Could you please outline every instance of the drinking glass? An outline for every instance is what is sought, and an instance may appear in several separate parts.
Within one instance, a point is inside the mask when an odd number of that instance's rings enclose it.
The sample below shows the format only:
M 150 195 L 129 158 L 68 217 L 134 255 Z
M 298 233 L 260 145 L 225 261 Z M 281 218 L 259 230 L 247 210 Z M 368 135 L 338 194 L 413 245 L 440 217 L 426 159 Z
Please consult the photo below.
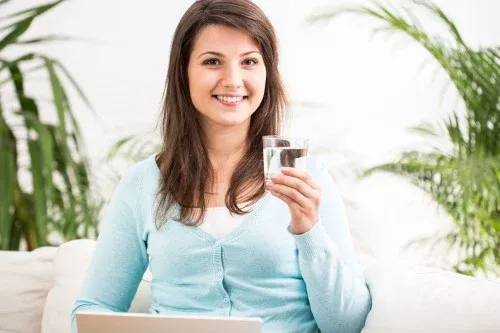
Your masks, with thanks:
M 306 171 L 306 165 L 308 145 L 308 138 L 295 138 L 283 136 L 273 135 L 271 136 L 263 136 L 264 175 L 266 183 L 270 181 L 272 175 L 279 174 L 281 173 L 280 167 L 293 167 L 301 170 Z

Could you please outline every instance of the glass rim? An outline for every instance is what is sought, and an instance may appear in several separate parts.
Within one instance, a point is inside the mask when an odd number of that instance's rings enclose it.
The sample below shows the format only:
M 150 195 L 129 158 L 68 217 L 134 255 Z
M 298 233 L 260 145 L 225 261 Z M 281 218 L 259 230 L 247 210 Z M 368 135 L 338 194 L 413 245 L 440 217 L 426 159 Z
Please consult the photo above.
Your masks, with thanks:
M 262 139 L 281 139 L 298 140 L 309 140 L 309 138 L 305 137 L 294 137 L 290 136 L 274 135 L 264 135 L 266 136 L 262 136 Z

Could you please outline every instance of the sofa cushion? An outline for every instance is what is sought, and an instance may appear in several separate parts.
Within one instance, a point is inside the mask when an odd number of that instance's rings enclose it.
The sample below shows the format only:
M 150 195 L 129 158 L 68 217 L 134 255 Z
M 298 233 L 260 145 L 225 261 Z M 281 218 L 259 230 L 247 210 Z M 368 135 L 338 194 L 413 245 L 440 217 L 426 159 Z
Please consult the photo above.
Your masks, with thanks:
M 372 309 L 368 315 L 365 327 L 361 333 L 420 332 L 500 332 L 500 282 L 470 277 L 442 270 L 422 267 L 408 267 L 391 264 L 383 264 L 369 267 L 366 272 L 366 280 L 372 296 Z
M 42 333 L 68 333 L 71 331 L 70 318 L 71 312 L 82 286 L 86 273 L 87 269 L 90 264 L 95 247 L 96 242 L 92 240 L 76 240 L 68 242 L 60 246 L 54 260 L 54 284 L 47 297 L 43 314 L 42 327 Z M 147 312 L 150 305 L 150 297 L 149 282 L 146 274 L 139 287 L 135 297 L 131 305 L 130 312 Z
M 18 251 L 0 251 L 0 274 L 1 278 L 0 289 L 0 333 L 14 332 L 19 333 L 39 333 L 41 328 L 41 322 L 43 307 L 48 293 L 52 284 L 53 273 L 52 266 L 52 262 L 57 250 L 55 247 L 43 247 L 30 252 Z

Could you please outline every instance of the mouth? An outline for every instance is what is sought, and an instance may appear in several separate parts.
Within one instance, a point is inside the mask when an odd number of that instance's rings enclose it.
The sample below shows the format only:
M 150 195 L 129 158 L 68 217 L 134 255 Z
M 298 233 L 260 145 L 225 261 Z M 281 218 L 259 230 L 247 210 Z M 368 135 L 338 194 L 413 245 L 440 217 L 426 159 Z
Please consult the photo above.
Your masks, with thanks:
M 213 95 L 213 96 L 217 101 L 226 106 L 236 106 L 243 103 L 244 102 L 248 99 L 248 96 L 242 96 L 244 95 L 238 96 L 233 96 L 217 95 Z

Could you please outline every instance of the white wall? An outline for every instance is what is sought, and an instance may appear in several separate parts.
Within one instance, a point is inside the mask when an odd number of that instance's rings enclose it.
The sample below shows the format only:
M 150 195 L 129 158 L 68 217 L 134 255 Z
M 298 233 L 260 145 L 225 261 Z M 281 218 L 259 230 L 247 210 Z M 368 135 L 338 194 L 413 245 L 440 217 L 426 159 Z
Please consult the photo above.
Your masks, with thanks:
M 447 217 L 439 213 L 432 201 L 405 181 L 389 175 L 377 175 L 363 181 L 355 181 L 355 170 L 380 162 L 388 161 L 404 148 L 417 145 L 422 140 L 408 134 L 406 128 L 423 120 L 437 120 L 456 107 L 456 95 L 451 90 L 440 100 L 444 77 L 441 72 L 435 80 L 432 74 L 437 65 L 431 62 L 423 71 L 418 70 L 428 54 L 401 35 L 370 37 L 373 24 L 367 19 L 341 17 L 330 25 L 306 26 L 303 22 L 304 17 L 320 5 L 338 2 L 313 0 L 288 1 L 260 0 L 260 4 L 274 23 L 279 35 L 282 51 L 281 69 L 292 100 L 324 103 L 323 109 L 295 108 L 290 129 L 293 134 L 310 136 L 313 151 L 331 150 L 323 155 L 329 164 L 347 202 L 354 235 L 364 262 L 369 261 L 372 257 L 408 260 L 421 263 L 427 260 L 424 254 L 403 255 L 401 248 L 404 243 L 418 235 L 429 234 L 449 223 Z M 92 101 L 100 120 L 93 118 L 83 104 L 75 99 L 74 107 L 81 122 L 93 163 L 97 164 L 114 140 L 139 129 L 152 129 L 157 119 L 168 60 L 170 41 L 178 20 L 191 1 L 124 1 L 72 0 L 34 24 L 32 31 L 43 33 L 62 33 L 93 40 L 93 43 L 74 42 L 48 45 L 40 49 L 60 58 L 72 72 Z M 467 41 L 474 45 L 488 45 L 500 42 L 500 21 L 494 20 L 500 13 L 500 2 L 495 0 L 436 0 L 457 24 Z M 33 5 L 39 1 L 22 0 L 19 4 Z M 433 23 L 428 28 L 440 30 Z

